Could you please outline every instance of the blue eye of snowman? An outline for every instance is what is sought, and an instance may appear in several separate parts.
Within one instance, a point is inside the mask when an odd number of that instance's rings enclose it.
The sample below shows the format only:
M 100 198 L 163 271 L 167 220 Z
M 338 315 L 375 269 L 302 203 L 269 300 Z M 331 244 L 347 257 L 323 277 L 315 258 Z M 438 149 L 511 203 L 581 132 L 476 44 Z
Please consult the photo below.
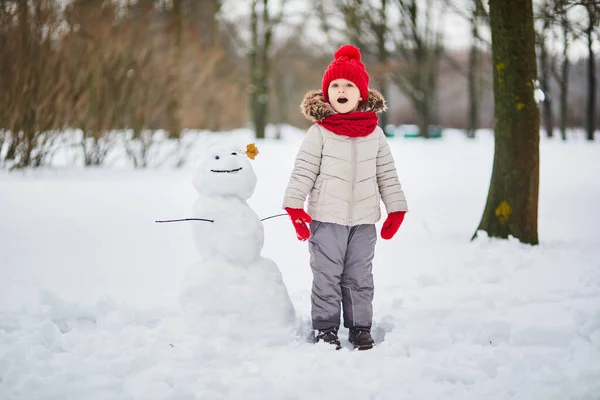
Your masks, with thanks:
M 238 154 L 236 152 L 232 152 L 231 155 L 235 156 Z
M 215 155 L 215 159 L 218 160 L 221 158 L 217 155 L 216 157 Z

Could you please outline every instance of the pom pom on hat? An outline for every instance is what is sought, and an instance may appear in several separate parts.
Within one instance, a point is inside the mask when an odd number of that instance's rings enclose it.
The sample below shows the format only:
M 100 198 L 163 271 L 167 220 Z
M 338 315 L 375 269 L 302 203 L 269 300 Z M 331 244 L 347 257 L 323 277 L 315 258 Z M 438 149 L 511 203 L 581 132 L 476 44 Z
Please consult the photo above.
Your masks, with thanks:
M 322 82 L 322 90 L 325 100 L 329 102 L 328 93 L 328 88 L 331 81 L 338 79 L 345 79 L 354 83 L 358 88 L 363 102 L 367 100 L 368 94 L 369 75 L 367 73 L 364 65 L 361 61 L 361 56 L 360 51 L 357 47 L 350 45 L 343 45 L 334 54 L 334 61 L 329 65 L 324 74 Z
M 356 59 L 357 61 L 361 61 L 361 57 L 360 50 L 357 48 L 351 45 L 345 45 L 341 47 L 334 53 L 334 59 L 336 60 L 342 57 L 347 57 L 352 59 Z

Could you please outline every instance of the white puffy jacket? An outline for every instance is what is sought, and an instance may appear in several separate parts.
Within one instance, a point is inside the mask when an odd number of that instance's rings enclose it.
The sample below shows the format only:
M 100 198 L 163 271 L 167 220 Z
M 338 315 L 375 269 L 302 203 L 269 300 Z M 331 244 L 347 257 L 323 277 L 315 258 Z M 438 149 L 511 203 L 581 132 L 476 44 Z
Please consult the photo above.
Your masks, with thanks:
M 406 198 L 399 181 L 393 157 L 383 130 L 379 126 L 368 136 L 355 138 L 338 135 L 315 123 L 309 128 L 297 155 L 292 173 L 284 196 L 283 207 L 304 208 L 305 199 L 309 196 L 307 212 L 313 219 L 323 222 L 329 222 L 345 225 L 373 224 L 381 218 L 380 199 L 382 199 L 388 213 L 408 210 Z M 323 100 L 320 92 L 311 92 L 304 98 L 303 107 L 304 114 L 318 120 L 332 110 L 330 105 Z M 385 107 L 382 96 L 377 92 L 371 89 L 365 110 L 377 111 L 377 104 Z

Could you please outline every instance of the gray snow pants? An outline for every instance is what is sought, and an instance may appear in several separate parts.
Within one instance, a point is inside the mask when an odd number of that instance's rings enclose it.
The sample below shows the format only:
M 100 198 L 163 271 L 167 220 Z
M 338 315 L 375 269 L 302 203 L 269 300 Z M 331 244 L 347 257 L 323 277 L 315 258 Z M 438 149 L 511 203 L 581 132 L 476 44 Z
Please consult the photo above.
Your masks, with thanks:
M 344 327 L 348 328 L 355 327 L 371 327 L 372 319 L 372 304 L 374 293 L 374 287 L 372 271 L 372 263 L 377 235 L 375 225 L 345 226 L 333 223 L 314 221 L 310 223 L 311 236 L 309 240 L 310 264 L 313 274 L 313 281 L 311 301 L 312 305 L 312 323 L 313 329 L 323 329 L 331 327 L 339 327 L 341 310 L 343 308 Z

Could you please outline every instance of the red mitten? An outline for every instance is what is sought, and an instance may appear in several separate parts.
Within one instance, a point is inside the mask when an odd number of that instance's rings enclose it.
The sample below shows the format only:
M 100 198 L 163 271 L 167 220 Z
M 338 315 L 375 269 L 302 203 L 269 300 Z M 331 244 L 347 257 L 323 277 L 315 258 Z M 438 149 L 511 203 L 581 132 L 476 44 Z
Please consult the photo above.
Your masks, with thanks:
M 310 231 L 307 223 L 311 222 L 312 218 L 302 209 L 296 208 L 284 208 L 289 215 L 293 223 L 299 240 L 303 241 L 307 240 L 310 236 Z
M 381 237 L 387 240 L 391 239 L 396 233 L 402 223 L 406 213 L 405 211 L 396 211 L 398 212 L 393 212 L 389 214 L 382 227 L 381 232 Z

